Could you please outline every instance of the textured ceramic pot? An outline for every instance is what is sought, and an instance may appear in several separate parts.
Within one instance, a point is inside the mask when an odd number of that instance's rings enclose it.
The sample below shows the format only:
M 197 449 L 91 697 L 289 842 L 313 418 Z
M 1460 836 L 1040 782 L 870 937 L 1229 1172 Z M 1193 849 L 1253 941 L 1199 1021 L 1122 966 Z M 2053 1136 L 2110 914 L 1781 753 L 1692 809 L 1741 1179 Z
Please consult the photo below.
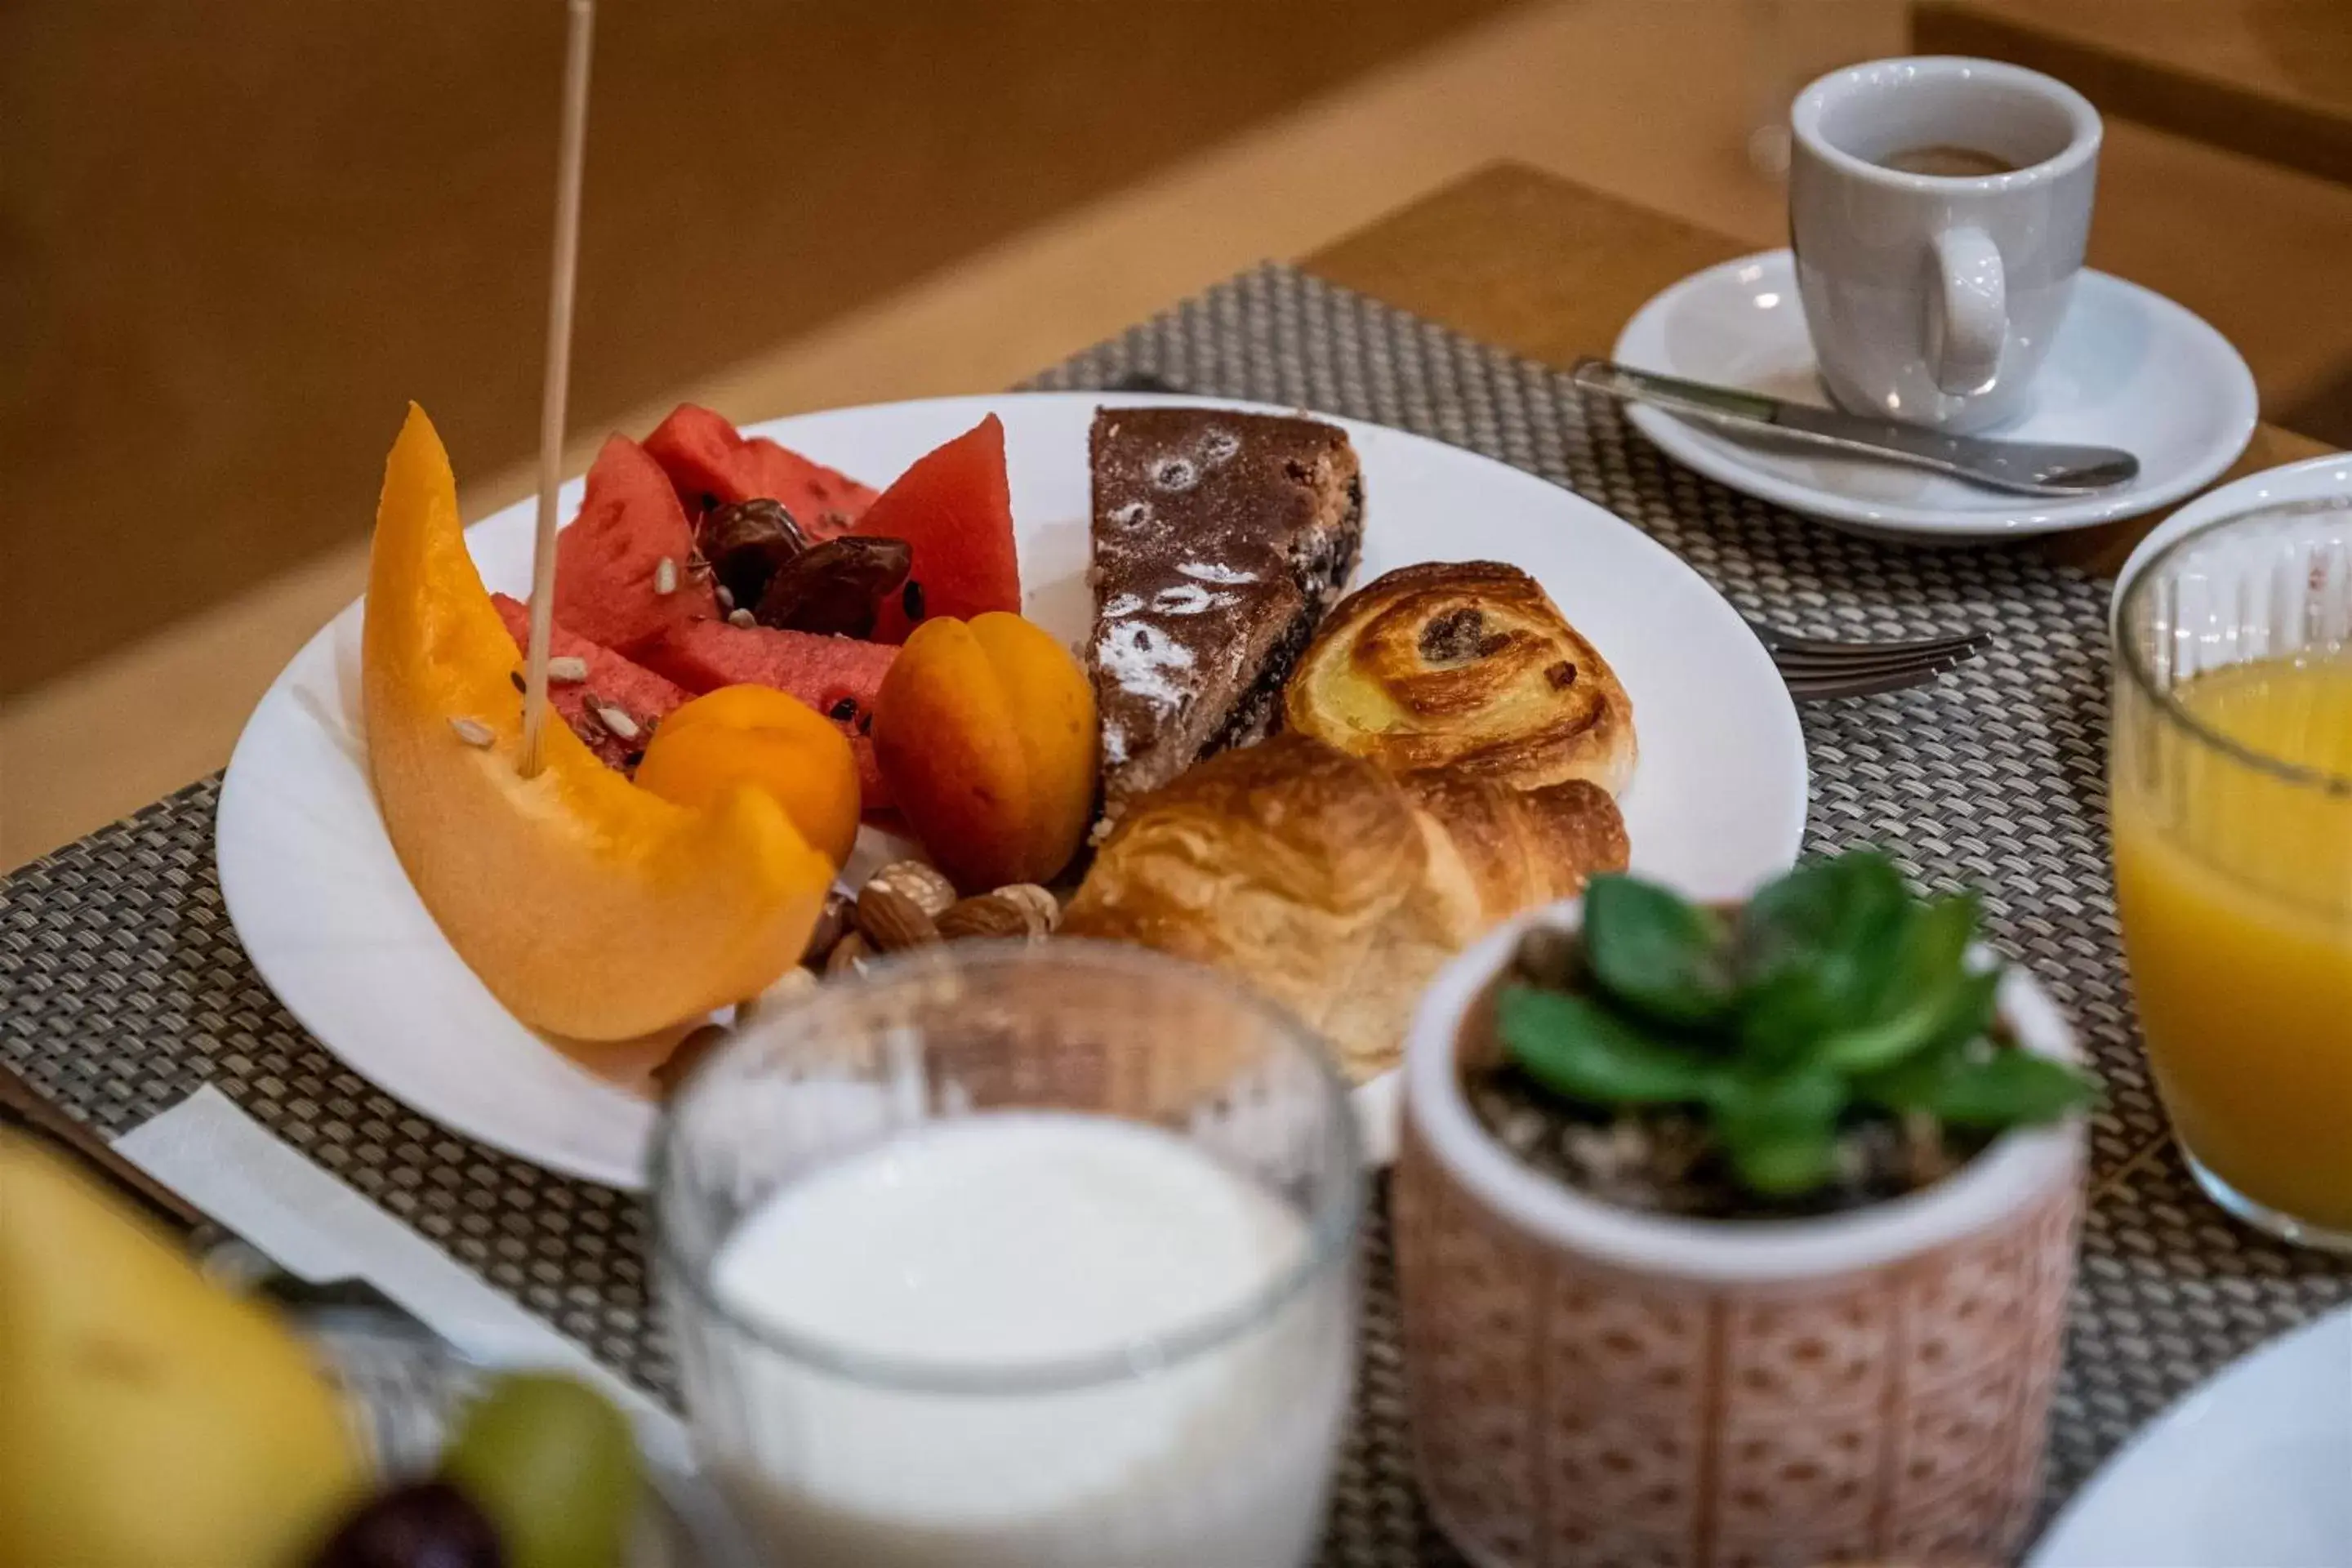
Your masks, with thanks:
M 2028 1524 L 2039 1490 L 2047 1407 L 2057 1370 L 2081 1200 L 2083 1133 L 2078 1122 L 2009 1133 L 1934 1188 L 1843 1215 L 1777 1222 L 1696 1221 L 1644 1215 L 1588 1198 L 1520 1163 L 1478 1125 L 1462 1090 L 1458 1051 L 1528 920 L 1498 931 L 1444 973 L 1424 1001 L 1406 1046 L 1402 1140 L 1393 1196 L 1418 1476 L 1438 1523 L 1484 1568 L 1800 1568 L 1838 1561 L 2006 1562 Z M 2012 968 L 1999 999 L 2008 1026 L 2025 1048 L 2072 1060 L 2071 1031 L 2031 978 Z M 1532 918 L 1572 930 L 1573 904 Z

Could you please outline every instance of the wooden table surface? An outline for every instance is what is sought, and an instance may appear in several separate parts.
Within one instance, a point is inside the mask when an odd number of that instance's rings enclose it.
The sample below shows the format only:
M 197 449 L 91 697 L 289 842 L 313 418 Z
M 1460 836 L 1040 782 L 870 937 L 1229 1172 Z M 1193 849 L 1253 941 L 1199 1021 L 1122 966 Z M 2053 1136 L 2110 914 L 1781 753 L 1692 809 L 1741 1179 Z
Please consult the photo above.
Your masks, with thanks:
M 2102 110 L 2345 183 L 2352 183 L 2352 8 L 2339 0 L 1921 0 L 1914 11 L 1914 47 L 1918 53 L 1977 55 L 2007 60 L 2060 77 L 2089 96 Z
M 1692 271 L 1748 252 L 1754 246 L 1523 165 L 1499 163 L 1303 258 L 1301 265 L 1323 277 L 1547 363 L 1567 365 L 1582 354 L 1606 354 L 1631 313 L 1657 291 Z M 2112 574 L 2163 513 L 2055 537 L 2043 548 L 2095 571 Z M 2221 482 L 2332 449 L 2308 437 L 2265 424 Z

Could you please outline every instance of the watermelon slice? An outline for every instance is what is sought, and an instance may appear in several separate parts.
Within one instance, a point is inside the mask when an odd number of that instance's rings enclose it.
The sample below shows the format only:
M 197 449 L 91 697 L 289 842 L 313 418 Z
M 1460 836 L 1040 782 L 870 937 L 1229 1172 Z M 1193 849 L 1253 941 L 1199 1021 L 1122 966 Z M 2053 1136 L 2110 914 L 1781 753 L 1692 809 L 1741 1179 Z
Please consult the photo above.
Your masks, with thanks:
M 627 774 L 656 724 L 693 695 L 677 684 L 595 643 L 575 634 L 558 622 L 550 645 L 551 658 L 581 659 L 588 670 L 585 681 L 550 681 L 549 700 L 572 729 L 606 763 Z M 493 595 L 493 602 L 520 652 L 528 652 L 529 612 L 527 605 L 506 595 Z M 633 738 L 620 737 L 607 721 L 591 711 L 592 702 L 597 709 L 619 708 L 639 732 Z
M 607 439 L 588 472 L 583 503 L 577 518 L 558 535 L 555 616 L 571 631 L 594 644 L 626 654 L 676 626 L 719 614 L 709 574 L 691 570 L 693 537 L 666 473 L 637 444 L 617 435 Z
M 848 531 L 877 497 L 873 489 L 762 437 L 744 437 L 730 421 L 705 407 L 683 403 L 648 436 L 644 449 L 666 470 L 688 518 L 695 520 L 712 506 L 765 498 L 782 502 L 813 542 L 822 542 Z
M 890 804 L 868 739 L 875 697 L 898 648 L 848 638 L 759 626 L 742 627 L 721 622 L 700 622 L 673 630 L 638 656 L 656 672 L 697 694 L 731 684 L 757 684 L 783 690 L 833 719 L 849 738 L 857 763 L 862 799 L 866 810 L 877 810 Z
M 1013 489 L 1004 478 L 1004 424 L 992 414 L 946 445 L 922 456 L 868 507 L 851 532 L 905 541 L 915 548 L 915 563 L 904 588 L 883 603 L 873 631 L 877 642 L 904 642 L 918 622 L 940 615 L 967 620 L 993 609 L 1021 614 L 1021 569 L 1013 546 Z

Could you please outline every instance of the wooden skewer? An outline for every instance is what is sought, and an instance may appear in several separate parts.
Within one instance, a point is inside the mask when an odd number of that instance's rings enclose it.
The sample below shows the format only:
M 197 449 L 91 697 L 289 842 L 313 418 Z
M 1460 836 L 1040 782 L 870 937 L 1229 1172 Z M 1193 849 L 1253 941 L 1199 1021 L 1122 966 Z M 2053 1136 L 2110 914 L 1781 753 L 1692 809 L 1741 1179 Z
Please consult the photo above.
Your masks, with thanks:
M 524 700 L 520 771 L 524 778 L 534 777 L 542 768 L 542 737 L 547 717 L 548 668 L 551 641 L 558 502 L 565 426 L 594 0 L 568 0 L 568 36 L 560 140 L 556 212 L 542 398 L 539 487 Z

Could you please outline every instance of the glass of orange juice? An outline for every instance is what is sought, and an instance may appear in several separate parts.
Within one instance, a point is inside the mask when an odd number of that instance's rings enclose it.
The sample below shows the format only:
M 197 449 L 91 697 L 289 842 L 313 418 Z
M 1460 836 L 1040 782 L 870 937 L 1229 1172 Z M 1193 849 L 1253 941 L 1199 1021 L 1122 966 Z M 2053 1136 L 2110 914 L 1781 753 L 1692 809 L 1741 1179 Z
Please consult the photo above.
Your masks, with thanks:
M 2116 616 L 2110 792 L 2118 900 L 2128 963 L 2150 1062 L 2179 1143 L 2204 1190 L 2240 1218 L 2294 1242 L 2352 1252 L 2352 493 L 2338 499 L 2272 507 L 2221 520 L 2160 551 L 2126 584 Z

